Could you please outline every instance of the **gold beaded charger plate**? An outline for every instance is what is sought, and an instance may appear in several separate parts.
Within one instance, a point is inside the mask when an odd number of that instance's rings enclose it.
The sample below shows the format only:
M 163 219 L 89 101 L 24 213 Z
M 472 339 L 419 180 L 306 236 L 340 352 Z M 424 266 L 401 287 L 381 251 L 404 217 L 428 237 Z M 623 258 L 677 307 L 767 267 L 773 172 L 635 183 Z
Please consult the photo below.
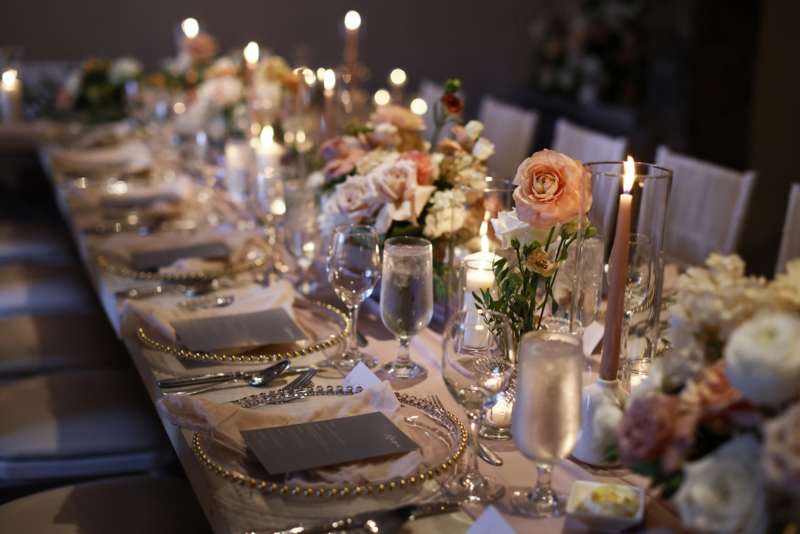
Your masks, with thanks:
M 137 327 L 137 336 L 142 343 L 149 348 L 187 359 L 207 363 L 234 364 L 256 364 L 300 357 L 332 347 L 348 337 L 350 330 L 350 320 L 345 314 L 332 305 L 295 298 L 293 308 L 297 322 L 309 336 L 309 339 L 290 343 L 250 348 L 244 347 L 208 352 L 192 352 L 183 345 L 167 339 L 155 327 L 143 322 Z
M 101 254 L 97 256 L 96 261 L 101 270 L 110 274 L 126 278 L 181 283 L 210 281 L 221 277 L 237 275 L 266 265 L 272 258 L 273 248 L 267 241 L 257 237 L 251 237 L 246 244 L 247 249 L 244 253 L 245 261 L 216 269 L 204 271 L 191 271 L 176 273 L 161 274 L 157 272 L 138 270 L 129 267 L 122 258 Z
M 407 434 L 420 446 L 423 462 L 418 471 L 377 483 L 363 480 L 357 483 L 330 485 L 325 484 L 311 471 L 271 477 L 257 461 L 244 461 L 225 447 L 218 445 L 204 434 L 194 433 L 191 439 L 192 450 L 200 466 L 234 486 L 263 494 L 272 516 L 281 515 L 287 518 L 297 517 L 300 510 L 305 518 L 329 518 L 338 503 L 347 502 L 347 510 L 353 511 L 357 508 L 378 509 L 399 505 L 441 500 L 441 483 L 452 474 L 466 447 L 467 433 L 462 423 L 452 414 L 416 397 L 395 391 Z M 313 410 L 338 397 L 359 393 L 361 389 L 327 386 L 314 388 L 267 392 L 240 399 L 232 403 L 249 409 L 290 411 L 294 413 Z M 270 505 L 274 498 L 281 506 Z

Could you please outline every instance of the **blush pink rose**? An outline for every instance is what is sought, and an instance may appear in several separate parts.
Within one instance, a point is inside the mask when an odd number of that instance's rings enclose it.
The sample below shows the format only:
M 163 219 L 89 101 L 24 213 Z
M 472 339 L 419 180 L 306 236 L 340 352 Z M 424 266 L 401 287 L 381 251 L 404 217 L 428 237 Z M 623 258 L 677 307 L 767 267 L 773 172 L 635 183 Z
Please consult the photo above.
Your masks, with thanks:
M 515 201 L 518 218 L 534 227 L 547 228 L 577 220 L 580 207 L 581 182 L 585 172 L 581 163 L 555 151 L 545 149 L 524 160 L 519 167 L 513 183 L 518 186 L 513 195 Z M 586 211 L 591 205 L 591 192 L 588 192 Z M 589 188 L 589 180 L 585 180 Z
M 440 171 L 438 163 L 427 153 L 419 151 L 404 152 L 398 160 L 404 160 L 416 162 L 417 176 L 417 183 L 420 185 L 431 185 L 439 177 Z
M 632 400 L 630 406 L 624 411 L 622 420 L 617 429 L 617 439 L 620 457 L 620 461 L 627 467 L 632 467 L 643 462 L 649 462 L 659 458 L 662 451 L 671 439 L 678 407 L 678 398 L 661 394 L 649 397 L 639 397 Z
M 336 185 L 335 192 L 333 199 L 336 207 L 340 213 L 348 218 L 352 223 L 360 223 L 366 219 L 374 216 L 380 205 L 369 197 L 370 190 L 366 178 L 359 176 L 354 176 L 349 178 L 343 183 Z
M 394 105 L 384 105 L 378 107 L 375 112 L 371 114 L 370 119 L 374 125 L 385 123 L 389 123 L 402 130 L 420 131 L 426 129 L 423 118 L 405 107 Z
M 349 136 L 343 136 L 330 139 L 324 142 L 321 146 L 319 152 L 328 162 L 324 168 L 323 171 L 327 180 L 334 179 L 351 173 L 355 168 L 356 164 L 366 153 L 361 146 L 360 142 L 355 137 Z

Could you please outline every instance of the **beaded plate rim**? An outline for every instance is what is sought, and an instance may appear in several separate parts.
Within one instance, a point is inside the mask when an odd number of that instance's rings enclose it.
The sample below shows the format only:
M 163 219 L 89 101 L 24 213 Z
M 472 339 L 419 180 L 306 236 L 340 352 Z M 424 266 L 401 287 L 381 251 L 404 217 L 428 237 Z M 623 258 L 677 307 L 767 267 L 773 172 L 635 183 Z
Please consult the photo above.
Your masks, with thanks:
M 191 449 L 201 467 L 205 467 L 222 478 L 240 486 L 246 486 L 266 494 L 288 495 L 310 497 L 355 497 L 407 489 L 419 483 L 424 484 L 426 480 L 431 480 L 454 467 L 467 448 L 467 431 L 459 419 L 449 411 L 441 409 L 423 399 L 399 392 L 394 392 L 397 399 L 401 404 L 414 407 L 430 416 L 432 411 L 451 421 L 460 433 L 461 441 L 454 453 L 449 455 L 442 464 L 432 469 L 423 470 L 408 477 L 397 477 L 384 484 L 357 486 L 353 488 L 345 487 L 315 488 L 309 487 L 291 487 L 248 476 L 237 471 L 225 470 L 204 451 L 200 443 L 201 434 L 195 431 L 192 436 Z M 308 395 L 351 395 L 361 391 L 360 386 L 355 393 L 349 385 L 346 391 L 341 385 L 336 388 L 329 386 L 324 390 L 320 385 L 315 392 L 313 388 L 285 391 L 286 398 L 303 394 Z M 267 392 L 230 402 L 234 404 L 248 401 L 254 397 L 269 396 Z M 431 416 L 432 421 L 443 426 Z
M 142 271 L 118 266 L 112 263 L 102 254 L 97 255 L 96 260 L 99 267 L 107 273 L 126 278 L 179 282 L 194 281 L 209 281 L 224 276 L 239 274 L 264 266 L 272 256 L 272 246 L 266 241 L 257 237 L 252 237 L 250 243 L 264 250 L 264 256 L 255 260 L 208 271 L 191 271 L 180 273 L 160 274 L 156 272 Z
M 250 355 L 238 355 L 212 354 L 204 352 L 193 352 L 189 350 L 183 350 L 160 343 L 148 337 L 144 332 L 144 322 L 140 322 L 137 328 L 137 336 L 140 341 L 150 348 L 185 359 L 200 360 L 224 363 L 234 363 L 249 364 L 285 360 L 300 357 L 332 347 L 347 338 L 350 332 L 351 326 L 349 317 L 334 306 L 320 302 L 308 302 L 306 304 L 334 314 L 344 321 L 344 329 L 333 337 L 320 342 L 308 348 L 282 353 Z

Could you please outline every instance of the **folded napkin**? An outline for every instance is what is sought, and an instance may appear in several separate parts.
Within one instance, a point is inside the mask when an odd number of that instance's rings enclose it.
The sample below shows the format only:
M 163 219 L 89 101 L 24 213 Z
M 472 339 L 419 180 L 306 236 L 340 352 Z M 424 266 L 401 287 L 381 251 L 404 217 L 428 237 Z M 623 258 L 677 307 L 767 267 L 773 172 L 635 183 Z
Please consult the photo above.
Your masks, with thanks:
M 176 343 L 180 341 L 171 323 L 182 320 L 236 315 L 278 308 L 283 308 L 291 318 L 297 322 L 293 306 L 296 291 L 288 280 L 280 280 L 265 288 L 259 285 L 253 285 L 246 287 L 226 290 L 225 294 L 231 294 L 235 297 L 233 303 L 224 307 L 191 311 L 179 304 L 185 297 L 168 301 L 155 302 L 147 300 L 128 299 L 124 302 L 121 321 L 121 336 L 134 336 L 141 321 L 155 328 L 170 341 Z M 253 349 L 253 347 L 228 348 L 224 352 L 239 353 Z
M 108 147 L 85 149 L 72 149 L 56 148 L 51 153 L 51 160 L 53 167 L 60 171 L 72 173 L 89 173 L 111 167 L 123 169 L 129 172 L 142 172 L 151 168 L 153 164 L 153 157 L 151 152 L 141 140 L 130 140 L 120 144 Z
M 249 254 L 255 252 L 253 244 L 253 235 L 243 232 L 226 232 L 204 231 L 189 235 L 180 232 L 168 233 L 156 233 L 146 236 L 140 236 L 136 234 L 116 234 L 103 241 L 97 248 L 97 253 L 112 256 L 120 259 L 124 262 L 130 262 L 135 254 L 149 252 L 200 245 L 208 243 L 223 242 L 229 247 L 232 252 L 228 257 L 220 260 L 214 260 L 195 258 L 182 258 L 167 266 L 159 267 L 159 274 L 171 274 L 190 271 L 218 269 L 230 265 L 242 263 L 248 259 Z
M 75 182 L 71 182 L 63 189 L 66 196 L 88 207 L 122 207 L 139 208 L 144 207 L 157 208 L 159 204 L 174 204 L 191 200 L 196 194 L 196 187 L 188 176 L 182 175 L 173 181 L 153 184 L 143 184 L 118 182 L 101 187 L 78 187 Z
M 220 404 L 204 398 L 170 394 L 157 401 L 157 408 L 162 415 L 177 426 L 206 435 L 225 451 L 232 453 L 242 462 L 257 462 L 256 458 L 245 442 L 240 431 L 335 419 L 368 413 L 381 412 L 408 435 L 400 410 L 400 405 L 389 382 L 383 382 L 356 395 L 344 397 L 310 412 L 294 415 L 246 409 L 232 404 Z M 416 451 L 374 459 L 368 459 L 312 470 L 305 473 L 291 473 L 287 475 L 287 484 L 292 480 L 305 484 L 359 485 L 383 483 L 400 476 L 408 477 L 419 471 L 424 462 L 421 451 Z

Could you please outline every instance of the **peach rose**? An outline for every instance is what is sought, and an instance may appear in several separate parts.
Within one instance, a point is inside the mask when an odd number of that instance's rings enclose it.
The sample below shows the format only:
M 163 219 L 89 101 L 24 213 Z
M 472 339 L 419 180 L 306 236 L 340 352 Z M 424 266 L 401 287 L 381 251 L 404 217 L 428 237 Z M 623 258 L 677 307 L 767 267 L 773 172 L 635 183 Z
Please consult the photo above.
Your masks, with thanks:
M 330 139 L 324 142 L 319 149 L 320 154 L 328 160 L 323 170 L 327 180 L 331 180 L 350 173 L 354 170 L 358 161 L 363 158 L 366 153 L 357 139 L 351 136 L 344 136 Z
M 622 420 L 617 429 L 617 439 L 621 463 L 626 466 L 633 467 L 640 463 L 653 461 L 659 457 L 663 448 L 672 437 L 675 417 L 677 413 L 678 401 L 677 397 L 659 394 L 649 397 L 640 397 L 634 398 L 624 412 Z
M 513 183 L 518 186 L 513 195 L 519 219 L 537 228 L 551 227 L 557 224 L 564 224 L 577 220 L 580 207 L 580 198 L 581 182 L 584 172 L 581 162 L 554 151 L 545 149 L 524 160 L 519 167 Z M 586 208 L 588 212 L 592 200 L 590 191 Z
M 449 138 L 445 137 L 441 139 L 437 148 L 437 152 L 447 155 L 453 156 L 466 154 L 464 147 L 456 141 Z
M 428 153 L 417 151 L 411 151 L 402 153 L 399 160 L 404 160 L 416 162 L 417 172 L 417 183 L 420 185 L 431 185 L 439 177 L 440 171 L 439 166 Z
M 374 113 L 369 117 L 374 125 L 385 123 L 389 123 L 401 130 L 421 131 L 425 129 L 424 121 L 421 116 L 404 107 L 395 105 L 384 105 L 378 107 Z

